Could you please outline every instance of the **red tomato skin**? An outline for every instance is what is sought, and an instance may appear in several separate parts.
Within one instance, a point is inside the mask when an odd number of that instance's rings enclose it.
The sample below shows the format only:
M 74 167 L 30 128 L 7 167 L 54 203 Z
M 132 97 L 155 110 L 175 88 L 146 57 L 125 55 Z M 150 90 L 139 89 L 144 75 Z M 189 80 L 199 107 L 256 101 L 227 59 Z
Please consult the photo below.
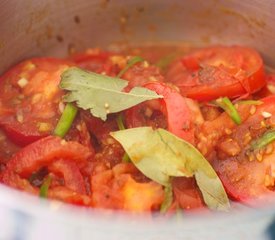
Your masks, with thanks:
M 191 121 L 192 119 L 190 110 L 186 103 L 186 99 L 180 95 L 177 91 L 173 89 L 169 86 L 164 83 L 158 82 L 149 82 L 143 86 L 157 93 L 164 98 L 159 100 L 162 107 L 159 109 L 166 118 L 167 125 L 168 131 L 185 140 L 193 144 L 194 142 L 194 130 Z M 142 115 L 141 111 L 142 109 L 142 105 L 138 105 L 126 111 L 125 115 L 126 119 L 126 125 L 131 128 L 136 127 L 140 127 L 148 124 L 146 120 Z M 159 127 L 158 124 L 164 125 L 161 121 L 156 123 L 157 126 L 152 125 L 154 129 L 154 127 Z
M 194 142 L 194 130 L 191 125 L 191 112 L 186 103 L 185 99 L 175 90 L 163 83 L 156 82 L 152 82 L 144 85 L 144 87 L 154 91 L 164 98 L 160 100 L 165 107 L 166 111 L 164 114 L 167 115 L 168 130 L 177 136 L 193 144 Z
M 27 129 L 22 129 L 22 131 L 18 131 L 21 130 L 21 126 L 17 126 L 21 124 L 19 123 L 17 124 L 5 124 L 3 125 L 3 129 L 10 140 L 19 146 L 23 147 L 40 139 L 49 135 L 45 134 L 46 135 L 40 135 L 34 134 L 34 132 Z
M 92 154 L 89 150 L 89 148 L 85 147 L 80 144 L 76 142 L 67 142 L 58 137 L 52 136 L 47 137 L 39 140 L 27 146 L 16 153 L 12 159 L 8 162 L 7 166 L 7 170 L 14 171 L 22 177 L 28 177 L 32 173 L 38 171 L 41 167 L 46 166 L 50 164 L 54 161 L 58 159 L 69 159 L 72 161 L 78 162 L 81 166 L 83 162 L 92 157 Z
M 61 73 L 68 67 L 73 65 L 73 63 L 66 60 L 53 58 L 34 58 L 18 64 L 0 77 L 0 125 L 12 141 L 20 146 L 26 146 L 26 145 L 51 134 L 61 114 L 59 111 L 59 103 L 64 92 L 58 87 Z M 20 79 L 24 79 L 28 82 L 25 82 L 26 86 L 20 87 L 18 83 Z M 48 129 L 40 130 L 39 128 L 40 123 L 46 125 Z M 19 112 L 21 116 L 21 121 L 18 116 Z
M 205 48 L 194 52 L 171 65 L 171 67 L 167 74 L 167 80 L 172 82 L 180 88 L 182 94 L 187 97 L 201 101 L 209 101 L 224 96 L 232 98 L 239 97 L 248 93 L 251 94 L 261 89 L 266 84 L 265 77 L 265 73 L 262 59 L 256 51 L 248 48 L 235 46 L 229 47 L 216 46 L 216 47 Z M 248 78 L 245 73 L 249 73 Z
M 265 177 L 268 172 L 270 167 L 272 168 L 272 162 L 266 162 L 265 159 L 270 155 L 264 156 L 262 163 L 255 159 L 250 162 L 243 151 L 241 154 L 235 157 L 228 158 L 224 160 L 220 160 L 216 159 L 213 163 L 214 168 L 218 174 L 228 194 L 232 199 L 243 202 L 248 202 L 254 199 L 264 198 L 264 195 L 272 193 L 265 185 Z M 264 118 L 261 113 L 264 111 L 275 114 L 275 110 L 274 106 L 275 102 L 275 96 L 270 96 L 260 100 L 264 103 L 256 107 L 257 108 L 256 112 L 252 115 L 241 125 L 236 128 L 236 132 L 233 134 L 238 134 L 239 131 L 243 133 L 245 129 L 249 129 L 255 123 L 260 123 Z M 239 139 L 239 135 L 236 135 L 240 145 L 243 139 Z
M 95 72 L 100 74 L 103 73 L 109 76 L 116 76 L 119 72 L 120 71 L 119 67 L 114 64 L 113 63 L 110 59 L 111 57 L 115 55 L 115 53 L 111 52 L 101 51 L 98 49 L 94 49 L 94 51 L 90 52 L 83 53 L 79 53 L 72 55 L 69 59 L 73 62 L 79 67 L 85 69 L 89 71 Z
M 90 196 L 84 194 L 80 194 L 64 186 L 58 186 L 48 190 L 48 198 L 52 199 L 56 199 L 64 202 L 80 206 L 86 206 L 91 207 L 92 205 L 92 200 Z
M 60 159 L 56 161 L 55 161 L 51 164 L 48 166 L 49 171 L 57 174 L 61 174 L 64 179 L 65 183 L 65 186 L 74 191 L 80 194 L 86 194 L 86 192 L 84 180 L 79 169 L 79 168 L 76 163 L 70 160 Z
M 197 186 L 194 178 L 176 177 L 177 178 L 173 178 L 172 183 L 173 190 L 175 197 L 176 202 L 178 203 L 181 208 L 185 210 L 203 208 L 204 206 L 203 199 L 201 194 L 200 191 Z

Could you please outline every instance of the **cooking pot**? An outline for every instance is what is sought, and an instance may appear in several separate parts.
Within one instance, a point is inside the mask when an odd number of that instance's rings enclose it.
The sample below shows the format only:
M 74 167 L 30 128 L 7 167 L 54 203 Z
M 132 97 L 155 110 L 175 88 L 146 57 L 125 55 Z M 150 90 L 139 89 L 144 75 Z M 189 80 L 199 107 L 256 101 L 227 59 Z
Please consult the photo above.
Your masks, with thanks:
M 0 0 L 0 24 L 1 28 L 0 43 L 0 72 L 4 72 L 9 67 L 26 58 L 37 56 L 65 56 L 74 51 L 78 51 L 91 47 L 115 48 L 122 45 L 140 45 L 150 42 L 184 42 L 196 45 L 221 44 L 239 44 L 252 47 L 258 50 L 264 58 L 267 65 L 275 66 L 275 49 L 274 45 L 275 33 L 275 4 L 273 0 L 245 0 L 241 1 L 233 0 L 195 0 L 191 1 L 183 0 L 153 0 L 149 1 L 133 0 L 104 0 L 92 1 L 70 0 L 57 1 L 51 0 Z M 141 239 L 269 239 L 266 232 L 275 212 L 275 208 L 270 205 L 260 209 L 256 209 L 235 204 L 230 213 L 218 213 L 208 214 L 197 212 L 172 217 L 150 216 L 145 214 L 133 215 L 127 213 L 84 209 L 55 202 L 48 202 L 18 191 L 0 185 L 0 239 Z

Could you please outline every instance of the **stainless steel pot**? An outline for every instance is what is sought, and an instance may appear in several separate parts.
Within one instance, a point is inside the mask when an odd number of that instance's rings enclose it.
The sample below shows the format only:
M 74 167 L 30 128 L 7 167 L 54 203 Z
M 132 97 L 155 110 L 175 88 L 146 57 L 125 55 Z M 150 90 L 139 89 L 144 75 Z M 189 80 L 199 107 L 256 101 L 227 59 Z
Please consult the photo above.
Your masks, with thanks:
M 104 0 L 92 1 L 70 0 L 24 0 L 0 0 L 0 73 L 22 59 L 34 56 L 64 56 L 74 49 L 78 50 L 97 46 L 104 47 L 120 43 L 127 44 L 141 44 L 147 42 L 180 41 L 191 42 L 196 45 L 207 44 L 239 44 L 253 47 L 259 50 L 268 65 L 275 66 L 275 2 L 271 0 L 195 0 L 191 1 L 183 0 L 153 0 L 149 1 L 133 0 Z M 272 206 L 259 210 L 238 207 L 230 213 L 207 216 L 200 214 L 187 215 L 182 219 L 173 219 L 165 220 L 160 217 L 153 220 L 144 215 L 132 217 L 119 212 L 115 214 L 65 206 L 55 203 L 49 203 L 0 185 L 0 239 L 131 239 L 265 239 L 264 231 L 269 223 L 275 211 Z

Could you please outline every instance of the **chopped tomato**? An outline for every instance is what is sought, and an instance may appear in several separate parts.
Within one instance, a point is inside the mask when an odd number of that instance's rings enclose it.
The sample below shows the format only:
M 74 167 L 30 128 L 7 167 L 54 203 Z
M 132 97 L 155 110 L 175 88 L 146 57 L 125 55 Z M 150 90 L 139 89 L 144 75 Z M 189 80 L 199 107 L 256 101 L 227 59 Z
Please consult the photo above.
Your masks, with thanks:
M 68 160 L 60 159 L 56 161 L 49 165 L 48 170 L 56 174 L 60 174 L 64 180 L 65 182 L 65 186 L 74 191 L 81 194 L 85 194 L 86 192 L 83 176 L 81 174 L 79 168 L 75 162 Z
M 100 208 L 106 208 L 128 210 L 134 212 L 141 212 L 148 211 L 159 208 L 164 198 L 164 192 L 162 188 L 159 184 L 153 182 L 141 183 L 136 182 L 131 175 L 133 171 L 131 164 L 119 164 L 111 170 L 108 170 L 98 173 L 91 178 L 91 187 L 93 199 L 93 206 Z
M 115 57 L 119 58 L 123 58 L 120 56 L 116 56 L 115 53 L 101 51 L 98 49 L 91 49 L 84 53 L 79 53 L 72 55 L 69 59 L 75 63 L 75 64 L 81 68 L 94 72 L 111 76 L 116 76 L 119 72 L 121 68 L 120 64 L 116 64 L 116 59 Z
M 0 79 L 0 125 L 5 131 L 8 137 L 17 144 L 24 146 L 50 134 L 55 127 L 61 113 L 59 110 L 59 106 L 63 92 L 58 86 L 60 81 L 60 76 L 65 69 L 72 65 L 71 62 L 63 60 L 51 58 L 35 58 L 23 62 L 17 65 L 3 75 Z
M 159 68 L 153 65 L 150 65 L 146 66 L 147 62 L 143 62 L 135 65 L 126 71 L 126 73 L 121 77 L 124 79 L 129 81 L 129 83 L 126 90 L 138 86 L 142 86 L 151 81 L 163 82 L 164 80 L 163 76 L 161 75 L 160 70 Z
M 79 169 L 91 156 L 89 149 L 76 142 L 67 142 L 57 137 L 49 136 L 33 143 L 24 148 L 17 153 L 15 155 L 8 163 L 5 170 L 1 175 L 1 181 L 6 184 L 15 188 L 23 190 L 31 193 L 38 194 L 39 190 L 26 179 L 34 172 L 36 172 L 43 167 L 48 167 L 48 171 L 61 176 L 64 180 L 64 187 L 58 186 L 53 189 L 50 188 L 49 193 L 49 197 L 63 200 L 72 203 L 81 203 L 90 204 L 89 196 L 85 197 L 86 192 L 84 180 Z
M 49 136 L 33 143 L 22 149 L 14 155 L 7 165 L 7 171 L 11 170 L 23 177 L 29 177 L 31 173 L 38 171 L 42 167 L 47 166 L 56 160 L 61 159 L 69 159 L 73 161 L 78 162 L 80 166 L 88 159 L 93 156 L 91 152 L 90 152 L 88 148 L 83 146 L 77 142 L 67 142 L 58 137 Z
M 209 153 L 211 153 L 218 143 L 221 137 L 222 137 L 233 131 L 236 127 L 236 125 L 230 116 L 225 112 L 224 112 L 214 119 L 203 122 L 204 123 L 197 127 L 196 131 L 196 135 L 198 143 L 197 142 L 197 147 L 203 155 L 208 157 L 208 161 L 209 159 Z M 240 104 L 238 107 L 238 111 L 243 123 L 250 115 L 250 113 L 251 105 L 247 104 Z
M 187 104 L 186 99 L 179 94 L 176 90 L 169 86 L 163 83 L 157 82 L 149 82 L 143 86 L 163 96 L 163 99 L 158 100 L 163 107 L 158 108 L 166 116 L 167 120 L 168 130 L 179 137 L 182 138 L 191 143 L 194 143 L 194 129 L 192 126 L 192 113 L 189 108 Z M 126 114 L 126 122 L 128 126 L 132 127 L 136 127 L 141 124 L 138 119 L 137 112 L 137 106 L 125 112 Z
M 262 58 L 260 56 L 255 50 L 248 48 L 235 46 L 230 47 L 217 46 L 197 50 L 172 64 L 167 73 L 167 80 L 178 86 L 182 94 L 185 96 L 202 101 L 210 100 L 225 96 L 232 98 L 236 98 L 244 95 L 253 93 L 259 90 L 266 84 Z
M 186 210 L 190 209 L 194 209 L 201 208 L 204 206 L 202 197 L 195 180 L 194 178 L 178 177 L 174 178 L 173 178 L 172 182 L 173 190 L 175 197 L 175 199 L 178 204 L 182 209 L 186 209 Z
M 83 120 L 86 124 L 89 131 L 97 140 L 97 141 L 101 142 L 107 137 L 108 137 L 110 132 L 118 130 L 118 127 L 116 121 L 116 115 L 109 115 L 108 117 L 108 121 L 104 121 L 91 115 L 91 113 L 87 111 L 82 111 L 81 114 L 81 116 Z
M 242 150 L 237 156 L 230 156 L 224 160 L 215 160 L 213 165 L 220 177 L 228 194 L 234 199 L 241 201 L 246 201 L 250 199 L 261 198 L 264 193 L 271 193 L 270 189 L 274 186 L 274 180 L 272 172 L 275 166 L 274 158 L 275 154 L 274 150 L 274 146 L 270 146 L 271 151 L 267 151 L 268 147 L 261 150 L 250 150 L 251 143 L 252 139 L 257 139 L 261 137 L 263 133 L 270 128 L 274 128 L 275 124 L 274 118 L 275 110 L 274 106 L 275 102 L 275 96 L 262 99 L 263 104 L 258 106 L 255 112 L 241 125 L 236 128 L 226 139 L 234 140 Z M 272 116 L 266 118 L 264 112 L 272 114 Z
M 90 196 L 86 195 L 80 194 L 64 186 L 57 186 L 59 187 L 55 187 L 48 190 L 48 198 L 60 200 L 65 202 L 77 205 L 86 206 L 92 206 L 92 200 Z

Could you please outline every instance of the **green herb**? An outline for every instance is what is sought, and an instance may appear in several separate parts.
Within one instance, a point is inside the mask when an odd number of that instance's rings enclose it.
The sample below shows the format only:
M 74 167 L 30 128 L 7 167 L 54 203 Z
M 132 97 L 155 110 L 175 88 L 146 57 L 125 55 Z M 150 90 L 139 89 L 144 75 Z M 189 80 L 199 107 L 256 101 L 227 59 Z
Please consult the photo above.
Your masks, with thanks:
M 54 131 L 54 135 L 58 136 L 63 138 L 69 130 L 77 114 L 78 110 L 73 104 L 69 103 L 67 103 L 61 116 Z
M 116 119 L 116 120 L 119 130 L 125 130 L 126 129 L 124 125 L 123 118 L 122 114 L 119 114 Z
M 170 184 L 166 186 L 164 190 L 165 192 L 165 198 L 160 208 L 160 212 L 162 213 L 166 213 L 170 207 L 173 201 L 173 196 L 172 185 Z
M 172 54 L 167 55 L 160 59 L 155 65 L 160 68 L 163 69 L 164 69 L 175 59 L 176 55 L 177 54 L 172 53 Z
M 122 114 L 119 114 L 117 118 L 116 119 L 116 120 L 119 130 L 124 130 L 126 129 L 123 122 L 123 118 Z M 122 162 L 128 163 L 129 161 L 130 163 L 130 159 L 127 153 L 125 152 L 122 158 Z
M 147 100 L 162 98 L 162 96 L 156 94 L 155 92 L 145 88 L 139 87 L 132 88 L 130 92 L 123 92 L 123 89 L 128 85 L 128 81 L 120 79 L 85 71 L 75 67 L 72 67 L 62 73 L 60 87 L 70 92 L 65 96 L 64 100 L 68 102 L 76 102 L 77 106 L 85 110 L 89 109 L 92 115 L 105 121 L 108 113 L 115 113 L 129 108 Z
M 44 181 L 40 188 L 39 196 L 42 198 L 47 198 L 49 186 L 50 186 L 52 180 L 50 176 L 48 176 Z
M 131 58 L 125 68 L 121 70 L 117 76 L 119 78 L 125 74 L 128 70 L 130 68 L 134 65 L 139 62 L 143 62 L 144 60 L 143 58 L 139 56 L 134 56 L 136 57 Z
M 190 177 L 194 176 L 201 191 L 205 202 L 210 209 L 227 210 L 229 207 L 229 201 L 222 184 L 216 173 L 207 160 L 203 156 L 194 146 L 163 129 L 154 130 L 150 127 L 140 127 L 110 133 L 116 140 L 120 142 L 134 164 L 145 176 L 165 186 L 169 186 L 170 182 L 170 177 L 176 176 L 181 176 Z
M 237 102 L 239 103 L 237 104 L 241 104 L 254 105 L 259 105 L 263 104 L 263 102 L 259 100 L 242 100 Z
M 122 162 L 127 163 L 131 162 L 131 161 L 127 153 L 125 152 L 122 158 Z
M 215 103 L 225 111 L 237 125 L 240 125 L 241 123 L 241 119 L 239 114 L 237 110 L 228 97 L 224 97 L 216 100 Z
M 264 147 L 269 144 L 275 140 L 275 129 L 268 131 L 264 133 L 261 137 L 253 142 L 252 142 L 251 146 L 252 150 L 255 150 L 260 149 Z

